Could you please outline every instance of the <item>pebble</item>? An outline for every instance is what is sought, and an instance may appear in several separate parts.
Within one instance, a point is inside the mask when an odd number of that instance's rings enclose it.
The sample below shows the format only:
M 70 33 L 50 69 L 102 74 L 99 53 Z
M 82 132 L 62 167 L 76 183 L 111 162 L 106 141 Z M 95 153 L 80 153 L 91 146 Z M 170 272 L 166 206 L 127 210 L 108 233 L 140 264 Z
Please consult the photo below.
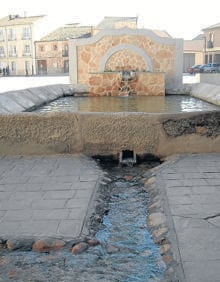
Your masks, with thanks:
M 89 244 L 88 244 L 85 242 L 81 242 L 73 246 L 71 251 L 73 255 L 74 254 L 75 255 L 83 253 L 83 252 L 89 248 Z
M 48 252 L 54 250 L 58 250 L 64 247 L 65 246 L 65 242 L 61 240 L 55 239 L 43 239 L 35 241 L 32 247 L 32 250 L 38 252 Z

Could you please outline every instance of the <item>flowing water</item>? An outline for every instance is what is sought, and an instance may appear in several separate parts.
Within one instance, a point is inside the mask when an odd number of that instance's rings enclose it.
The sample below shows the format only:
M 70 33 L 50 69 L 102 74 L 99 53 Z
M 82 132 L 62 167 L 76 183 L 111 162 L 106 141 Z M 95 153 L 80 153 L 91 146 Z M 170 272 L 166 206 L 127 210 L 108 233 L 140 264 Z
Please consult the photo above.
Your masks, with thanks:
M 158 113 L 169 113 L 190 112 L 212 110 L 219 110 L 219 107 L 198 99 L 185 95 L 169 95 L 167 96 L 139 96 L 117 97 L 64 97 L 54 101 L 35 110 L 35 112 L 55 112 L 59 111 L 78 112 L 76 111 L 85 112 L 135 112 Z
M 137 167 L 128 167 L 110 166 L 107 170 L 110 181 L 107 185 L 102 185 L 97 193 L 104 197 L 103 193 L 109 195 L 108 200 L 107 207 L 101 223 L 95 235 L 96 239 L 100 240 L 100 244 L 94 247 L 90 247 L 87 251 L 77 255 L 72 255 L 70 251 L 65 250 L 47 253 L 25 252 L 20 251 L 6 252 L 7 251 L 0 252 L 0 281 L 41 281 L 54 282 L 58 281 L 85 282 L 151 282 L 160 281 L 165 270 L 165 265 L 159 253 L 159 248 L 153 242 L 147 228 L 147 206 L 149 202 L 148 194 L 144 188 L 142 181 L 142 176 L 150 166 L 144 164 Z

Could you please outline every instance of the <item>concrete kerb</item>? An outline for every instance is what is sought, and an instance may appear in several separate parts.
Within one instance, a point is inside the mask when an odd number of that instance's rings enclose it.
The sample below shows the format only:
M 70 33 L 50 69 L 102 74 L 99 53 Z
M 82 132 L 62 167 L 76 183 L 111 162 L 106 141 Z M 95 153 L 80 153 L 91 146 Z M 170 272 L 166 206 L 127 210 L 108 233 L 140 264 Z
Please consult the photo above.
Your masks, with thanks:
M 57 85 L 52 85 L 30 88 L 22 90 L 5 92 L 0 95 L 0 113 L 17 113 L 21 112 L 26 111 L 52 101 L 60 97 L 74 95 L 73 89 L 74 89 L 73 85 L 69 84 L 55 84 Z
M 190 87 L 191 88 L 190 91 L 189 90 L 191 96 L 195 97 L 213 104 L 216 105 L 220 106 L 220 85 L 213 84 L 209 83 L 199 83 L 195 84 L 191 84 Z

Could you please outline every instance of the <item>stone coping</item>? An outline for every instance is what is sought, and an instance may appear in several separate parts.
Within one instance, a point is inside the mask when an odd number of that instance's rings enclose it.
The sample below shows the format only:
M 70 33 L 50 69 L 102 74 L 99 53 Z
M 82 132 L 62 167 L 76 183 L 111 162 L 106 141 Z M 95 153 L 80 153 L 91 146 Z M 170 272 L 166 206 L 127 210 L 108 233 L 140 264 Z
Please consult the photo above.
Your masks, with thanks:
M 63 96 L 73 95 L 74 91 L 76 91 L 72 85 L 64 84 L 55 84 L 57 85 L 52 85 L 30 88 L 22 90 L 17 90 L 5 92 L 0 94 L 0 114 L 13 114 L 23 112 L 34 108 Z
M 220 85 L 208 83 L 199 83 L 195 84 L 192 84 L 191 87 L 190 95 L 197 98 L 201 99 L 213 104 L 220 106 Z
M 220 106 L 220 85 L 219 85 L 212 83 L 193 83 L 191 84 L 181 84 L 183 85 L 178 88 L 168 89 L 166 89 L 166 94 L 181 95 L 190 95 L 196 98 L 206 101 L 215 105 Z
M 27 111 L 54 100 L 64 96 L 72 96 L 70 95 L 79 96 L 88 96 L 88 86 L 86 85 L 59 84 L 54 84 L 56 85 L 51 85 L 31 88 L 20 90 L 16 90 L 5 92 L 0 94 L 0 114 L 15 114 Z M 213 104 L 220 106 L 220 85 L 213 84 L 207 83 L 195 83 L 193 84 L 183 84 L 181 88 L 175 89 L 166 89 L 166 94 L 179 94 L 190 95 L 197 98 L 201 99 Z M 103 72 L 107 74 L 116 73 L 116 71 L 112 72 Z M 150 72 L 145 72 L 148 74 L 153 74 Z
M 218 122 L 220 115 L 220 111 L 169 114 L 147 113 L 84 113 L 80 112 L 70 113 L 66 112 L 54 113 L 42 113 L 24 112 L 43 104 L 66 95 L 81 95 L 87 91 L 84 86 L 78 86 L 61 84 L 27 89 L 23 90 L 7 92 L 0 95 L 0 117 L 1 131 L 0 142 L 0 155 L 8 154 L 13 155 L 21 154 L 28 155 L 38 154 L 71 153 L 77 153 L 82 152 L 89 156 L 100 155 L 118 154 L 123 150 L 131 150 L 140 155 L 148 153 L 163 157 L 178 153 L 204 153 L 219 152 L 219 147 L 220 135 Z

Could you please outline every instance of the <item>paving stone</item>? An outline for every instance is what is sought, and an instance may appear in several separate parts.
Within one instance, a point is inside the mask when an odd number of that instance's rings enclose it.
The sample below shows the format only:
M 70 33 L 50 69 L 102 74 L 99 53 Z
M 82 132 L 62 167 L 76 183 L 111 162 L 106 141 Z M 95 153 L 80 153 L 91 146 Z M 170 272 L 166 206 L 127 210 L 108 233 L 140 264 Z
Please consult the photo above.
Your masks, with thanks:
M 40 199 L 42 200 L 38 200 L 32 203 L 32 209 L 47 209 L 45 210 L 52 209 L 63 209 L 65 207 L 66 201 L 65 199 Z
M 73 182 L 71 185 L 71 189 L 81 190 L 84 189 L 94 189 L 94 187 L 95 183 L 93 182 L 83 182 L 75 181 L 77 182 Z
M 28 182 L 29 178 L 28 176 L 23 176 L 19 174 L 21 173 L 18 173 L 12 176 L 4 176 L 0 178 L 0 184 L 24 184 Z
M 51 156 L 41 157 L 35 156 L 23 157 L 19 156 L 15 157 L 0 157 L 0 236 L 42 236 L 63 237 L 80 236 L 91 198 L 91 196 L 96 189 L 96 185 L 99 177 L 102 173 L 101 169 L 98 169 L 94 161 L 86 157 L 82 156 L 68 155 L 70 156 Z M 82 177 L 83 182 L 79 180 L 83 170 L 89 176 Z
M 81 219 L 85 217 L 86 215 L 86 211 L 87 211 L 85 207 L 77 207 L 79 208 L 75 208 L 69 209 L 69 212 L 68 219 Z
M 167 187 L 166 190 L 168 195 L 172 197 L 172 196 L 187 195 L 191 195 L 192 193 L 192 187 Z
M 29 220 L 32 216 L 32 214 L 30 210 L 28 209 L 24 210 L 26 209 L 23 209 L 19 210 L 7 210 L 5 213 L 3 220 L 3 222 L 14 221 L 20 221 Z
M 190 282 L 215 282 L 219 281 L 220 273 L 219 267 L 220 263 L 220 208 L 220 154 L 207 154 L 201 155 L 197 155 L 179 156 L 175 163 L 169 163 L 169 169 L 162 170 L 156 176 L 161 192 L 165 188 L 167 193 L 163 193 L 163 202 L 165 205 L 169 230 L 168 234 L 172 235 L 171 245 L 175 250 L 175 257 L 178 261 L 178 265 L 180 266 L 182 275 L 185 274 L 185 281 Z M 172 177 L 164 176 L 167 172 L 172 173 Z
M 76 197 L 76 193 L 78 193 L 74 190 L 65 190 L 63 191 L 49 191 L 44 193 L 43 198 L 44 199 L 69 199 L 75 197 Z
M 11 192 L 1 191 L 0 192 L 0 200 L 5 200 L 9 199 L 12 194 Z
M 44 219 L 46 220 L 27 221 L 20 222 L 19 229 L 17 229 L 17 233 L 21 236 L 34 236 L 49 237 L 53 237 L 57 234 L 57 230 L 59 225 L 59 220 L 50 220 Z
M 45 210 L 33 210 L 32 215 L 32 219 L 35 220 L 59 220 L 68 218 L 70 211 L 66 209 L 51 209 L 53 210 L 47 209 L 43 209 Z
M 78 237 L 80 234 L 82 229 L 83 223 L 81 220 L 62 220 L 59 225 L 57 232 L 58 235 L 65 236 L 69 237 L 74 238 Z
M 18 221 L 4 221 L 2 222 L 1 220 L 0 224 L 1 228 L 0 231 L 0 235 L 1 237 L 8 236 L 16 236 L 17 234 L 17 232 L 20 226 L 20 222 Z
M 82 207 L 88 206 L 89 202 L 90 199 L 86 198 L 79 198 L 77 199 L 73 199 L 67 200 L 66 204 L 66 208 L 69 208 Z
M 92 189 L 85 189 L 81 190 L 76 190 L 76 192 L 74 196 L 75 199 L 85 199 L 83 198 L 87 199 L 90 199 L 92 195 L 93 191 Z
M 213 225 L 217 227 L 220 227 L 220 215 L 217 217 L 208 219 L 208 223 L 209 222 Z
M 183 267 L 185 271 L 186 279 L 187 282 L 219 282 L 220 273 L 220 269 L 219 264 L 220 266 L 220 261 L 218 260 L 208 260 L 204 261 L 188 262 L 183 262 Z
M 35 199 L 33 200 L 40 199 L 42 196 L 42 192 L 40 191 L 16 191 L 12 194 L 11 192 L 11 196 L 10 199 L 13 200 L 25 200 L 27 199 L 31 200 Z
M 41 190 L 44 191 L 50 191 L 48 190 L 55 191 L 61 191 L 68 190 L 72 189 L 72 183 L 43 183 L 41 186 Z M 32 183 L 31 185 L 33 185 Z
M 32 199 L 8 199 L 10 200 L 5 200 L 1 202 L 0 210 L 20 210 L 30 208 L 32 203 Z

